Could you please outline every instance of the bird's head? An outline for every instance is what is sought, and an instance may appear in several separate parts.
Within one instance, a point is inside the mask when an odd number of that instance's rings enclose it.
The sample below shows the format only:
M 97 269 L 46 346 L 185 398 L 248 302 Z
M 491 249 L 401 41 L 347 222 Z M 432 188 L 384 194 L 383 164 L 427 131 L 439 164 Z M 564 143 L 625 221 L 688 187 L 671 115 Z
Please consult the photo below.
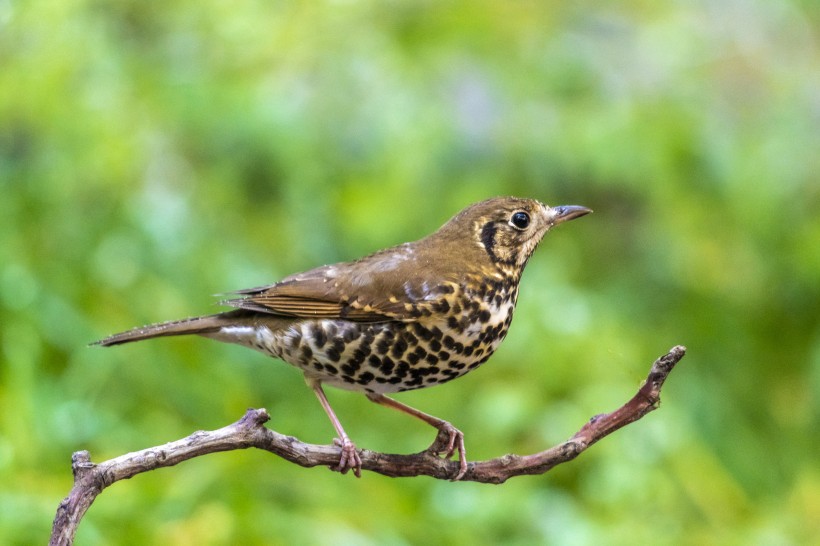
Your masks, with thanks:
M 481 250 L 494 265 L 508 272 L 521 271 L 545 234 L 553 227 L 563 222 L 588 214 L 593 211 L 585 207 L 570 205 L 550 207 L 536 200 L 508 197 L 498 197 L 469 206 L 460 212 L 441 228 L 441 233 L 471 233 L 470 243 Z

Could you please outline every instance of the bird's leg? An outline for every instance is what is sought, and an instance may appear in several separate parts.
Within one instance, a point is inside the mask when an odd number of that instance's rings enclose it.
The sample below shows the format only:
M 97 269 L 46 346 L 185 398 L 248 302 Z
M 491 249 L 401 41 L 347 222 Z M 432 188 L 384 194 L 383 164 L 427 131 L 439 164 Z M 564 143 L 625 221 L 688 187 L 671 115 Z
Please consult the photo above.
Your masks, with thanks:
M 367 393 L 366 396 L 372 401 L 381 405 L 393 408 L 417 418 L 425 422 L 439 430 L 439 435 L 428 450 L 437 455 L 444 451 L 445 458 L 449 458 L 458 450 L 460 467 L 458 472 L 451 480 L 456 481 L 461 479 L 467 470 L 466 452 L 463 433 L 448 422 L 423 412 L 378 393 Z M 446 436 L 446 445 L 442 446 L 443 442 L 438 439 Z
M 328 416 L 336 431 L 338 438 L 334 439 L 334 443 L 340 447 L 341 451 L 340 461 L 337 467 L 331 468 L 344 474 L 351 469 L 356 477 L 361 477 L 361 460 L 355 445 L 350 439 L 346 433 L 331 407 L 323 390 L 319 381 L 308 380 L 308 384 L 312 389 L 316 395 L 320 403 Z

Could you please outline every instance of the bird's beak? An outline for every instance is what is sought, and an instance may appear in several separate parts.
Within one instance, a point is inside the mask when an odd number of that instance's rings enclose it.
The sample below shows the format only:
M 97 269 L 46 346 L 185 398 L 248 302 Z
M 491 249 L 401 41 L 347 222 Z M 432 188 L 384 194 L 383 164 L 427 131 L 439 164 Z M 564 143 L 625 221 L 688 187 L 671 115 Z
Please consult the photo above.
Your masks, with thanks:
M 561 206 L 551 207 L 553 212 L 552 225 L 554 225 L 580 217 L 593 212 L 591 209 L 582 206 L 570 205 L 565 205 Z

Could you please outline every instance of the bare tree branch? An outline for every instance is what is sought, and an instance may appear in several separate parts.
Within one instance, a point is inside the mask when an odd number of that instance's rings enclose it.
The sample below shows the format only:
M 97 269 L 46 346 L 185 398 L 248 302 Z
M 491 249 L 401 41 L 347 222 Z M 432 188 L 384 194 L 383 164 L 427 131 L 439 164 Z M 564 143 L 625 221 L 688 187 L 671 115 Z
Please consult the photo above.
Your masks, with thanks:
M 239 421 L 215 431 L 198 431 L 183 439 L 131 453 L 100 463 L 91 463 L 88 451 L 76 451 L 72 457 L 74 485 L 68 496 L 60 503 L 53 524 L 50 545 L 71 545 L 80 521 L 97 496 L 111 484 L 157 468 L 173 466 L 181 462 L 210 453 L 254 447 L 265 450 L 304 467 L 322 466 L 335 467 L 339 460 L 339 448 L 335 446 L 307 444 L 293 437 L 280 434 L 262 425 L 271 418 L 265 409 L 250 409 Z M 572 460 L 594 443 L 618 429 L 641 418 L 659 406 L 661 388 L 668 375 L 685 353 L 684 346 L 676 346 L 655 361 L 645 382 L 631 399 L 612 413 L 595 416 L 568 440 L 545 451 L 524 456 L 510 454 L 486 461 L 470 462 L 466 473 L 460 480 L 500 484 L 514 476 L 541 474 L 562 463 Z M 360 449 L 362 469 L 393 477 L 428 476 L 439 479 L 449 479 L 460 471 L 458 462 L 442 459 L 433 453 L 442 439 L 438 437 L 429 450 L 409 455 L 388 454 Z

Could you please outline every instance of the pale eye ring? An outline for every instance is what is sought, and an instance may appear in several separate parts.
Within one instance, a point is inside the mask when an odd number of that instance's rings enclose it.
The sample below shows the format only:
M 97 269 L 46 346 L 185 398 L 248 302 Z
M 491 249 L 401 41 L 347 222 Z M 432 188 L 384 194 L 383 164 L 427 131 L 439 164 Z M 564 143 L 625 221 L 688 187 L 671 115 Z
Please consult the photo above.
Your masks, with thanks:
M 526 229 L 530 223 L 530 215 L 523 211 L 518 211 L 513 214 L 510 219 L 510 224 L 517 229 L 522 230 Z

